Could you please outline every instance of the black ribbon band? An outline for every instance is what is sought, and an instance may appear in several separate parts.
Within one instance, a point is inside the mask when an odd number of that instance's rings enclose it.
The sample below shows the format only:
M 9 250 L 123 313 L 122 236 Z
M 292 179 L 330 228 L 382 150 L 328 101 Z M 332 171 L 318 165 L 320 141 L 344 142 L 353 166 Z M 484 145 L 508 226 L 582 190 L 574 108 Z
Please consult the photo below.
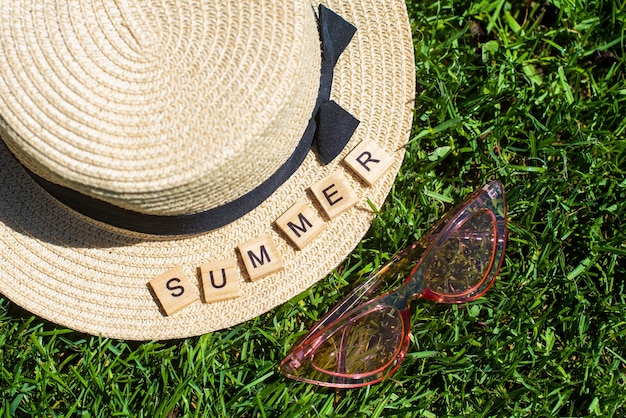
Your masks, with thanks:
M 202 233 L 224 226 L 246 214 L 264 201 L 298 169 L 306 157 L 314 141 L 317 146 L 318 156 L 325 165 L 335 158 L 343 149 L 359 124 L 358 120 L 330 99 L 334 67 L 339 57 L 354 35 L 356 28 L 325 6 L 319 5 L 318 26 L 322 43 L 322 59 L 320 85 L 317 102 L 311 119 L 297 147 L 285 163 L 269 178 L 250 192 L 233 201 L 206 211 L 192 214 L 172 216 L 149 215 L 121 208 L 70 189 L 50 182 L 29 171 L 30 175 L 51 195 L 70 208 L 92 219 L 127 230 L 154 235 L 178 235 Z

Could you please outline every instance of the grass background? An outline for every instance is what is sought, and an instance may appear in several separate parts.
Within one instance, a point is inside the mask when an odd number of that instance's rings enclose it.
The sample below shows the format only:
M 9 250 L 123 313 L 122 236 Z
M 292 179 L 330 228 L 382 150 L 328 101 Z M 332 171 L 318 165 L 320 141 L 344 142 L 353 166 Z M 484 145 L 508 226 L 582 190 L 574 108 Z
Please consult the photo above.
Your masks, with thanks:
M 254 320 L 228 330 L 178 341 L 135 343 L 85 336 L 50 324 L 18 308 L 4 298 L 0 300 L 0 416 L 167 417 L 198 416 L 259 417 L 282 416 L 525 416 L 626 416 L 626 178 L 626 129 L 625 36 L 626 2 L 566 0 L 511 2 L 499 0 L 433 1 L 407 0 L 414 38 L 417 82 L 415 122 L 403 167 L 388 201 L 365 239 L 335 273 L 292 301 Z M 425 231 L 447 208 L 485 181 L 499 177 L 508 189 L 510 239 L 500 277 L 486 297 L 465 306 L 442 306 L 418 301 L 412 305 L 413 333 L 407 358 L 392 380 L 371 387 L 347 391 L 333 391 L 286 380 L 277 373 L 277 364 L 295 339 L 350 288 L 350 284 Z

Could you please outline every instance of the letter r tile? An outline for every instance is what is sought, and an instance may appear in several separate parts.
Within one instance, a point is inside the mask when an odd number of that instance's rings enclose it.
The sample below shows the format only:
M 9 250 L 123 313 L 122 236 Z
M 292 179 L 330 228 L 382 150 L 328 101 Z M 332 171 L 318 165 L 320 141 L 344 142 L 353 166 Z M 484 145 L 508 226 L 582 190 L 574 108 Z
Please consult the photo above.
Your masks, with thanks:
M 265 234 L 245 243 L 240 244 L 238 248 L 251 281 L 257 280 L 279 271 L 284 268 L 282 260 L 274 243 L 269 234 Z
M 310 187 L 311 191 L 330 220 L 353 206 L 358 202 L 358 198 L 355 192 L 350 185 L 343 172 L 335 172 Z
M 344 161 L 352 170 L 371 187 L 389 168 L 393 163 L 393 156 L 389 154 L 384 150 L 373 140 L 366 140 L 357 145 L 346 157 Z
M 326 228 L 326 224 L 319 216 L 316 211 L 308 206 L 304 200 L 299 200 L 288 210 L 280 217 L 275 221 L 278 226 L 296 246 L 300 251 L 307 245 Z
M 178 266 L 155 278 L 149 282 L 149 284 L 157 298 L 164 312 L 169 316 L 179 311 L 199 299 L 194 285 L 187 278 L 182 268 Z
M 218 262 L 207 263 L 200 266 L 200 272 L 205 303 L 216 302 L 236 298 L 240 296 L 240 282 L 239 271 L 235 260 L 226 260 Z

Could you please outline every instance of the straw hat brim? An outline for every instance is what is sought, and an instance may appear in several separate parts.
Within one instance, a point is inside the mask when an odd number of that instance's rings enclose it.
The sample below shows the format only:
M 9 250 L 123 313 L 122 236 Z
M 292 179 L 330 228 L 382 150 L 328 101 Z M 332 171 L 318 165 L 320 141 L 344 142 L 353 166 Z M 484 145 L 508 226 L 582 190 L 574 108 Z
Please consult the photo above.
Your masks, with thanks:
M 59 324 L 82 332 L 109 337 L 136 340 L 181 338 L 205 333 L 234 325 L 253 318 L 290 299 L 324 277 L 346 257 L 367 231 L 374 215 L 367 201 L 379 207 L 384 202 L 401 164 L 411 125 L 414 94 L 414 55 L 405 1 L 393 0 L 386 1 L 370 0 L 348 1 L 330 0 L 323 3 L 357 27 L 357 32 L 335 67 L 332 98 L 361 122 L 343 153 L 328 165 L 322 165 L 311 151 L 302 166 L 263 204 L 231 224 L 213 231 L 196 235 L 164 238 L 127 232 L 88 220 L 50 197 L 24 170 L 4 145 L 0 143 L 0 272 L 0 292 L 28 311 Z M 171 316 L 164 315 L 148 285 L 150 280 L 179 265 L 191 281 L 198 285 L 197 267 L 210 261 L 235 260 L 242 264 L 237 252 L 238 245 L 264 234 L 270 234 L 284 263 L 284 269 L 259 280 L 241 282 L 241 297 L 216 303 L 196 302 Z M 308 188 L 334 172 L 343 172 L 360 200 L 356 205 L 332 220 L 326 219 L 327 227 L 313 242 L 300 250 L 288 242 L 273 222 L 299 200 L 312 200 Z M 372 186 L 358 180 L 342 162 L 347 153 L 362 141 L 371 139 L 392 156 L 393 164 Z

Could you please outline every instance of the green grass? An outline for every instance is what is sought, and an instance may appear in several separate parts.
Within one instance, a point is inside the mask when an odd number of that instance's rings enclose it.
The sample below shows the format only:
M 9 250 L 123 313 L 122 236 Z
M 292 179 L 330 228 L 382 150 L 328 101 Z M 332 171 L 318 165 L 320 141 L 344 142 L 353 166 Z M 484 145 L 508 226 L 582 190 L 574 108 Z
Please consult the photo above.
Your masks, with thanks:
M 626 121 L 626 91 L 626 2 L 563 0 L 549 2 L 459 1 L 408 1 L 415 42 L 418 88 L 414 127 L 403 168 L 389 198 L 366 238 L 334 274 L 284 305 L 252 321 L 228 330 L 179 341 L 134 343 L 84 336 L 44 322 L 3 299 L 0 305 L 0 410 L 2 416 L 167 417 L 192 416 L 264 417 L 321 416 L 521 416 L 626 416 Z M 295 339 L 350 288 L 350 284 L 425 231 L 448 208 L 487 179 L 500 178 L 507 188 L 510 236 L 504 267 L 496 284 L 483 299 L 459 307 L 418 301 L 412 305 L 413 331 L 408 357 L 391 380 L 361 390 L 335 391 L 286 380 L 277 371 L 277 364 Z

